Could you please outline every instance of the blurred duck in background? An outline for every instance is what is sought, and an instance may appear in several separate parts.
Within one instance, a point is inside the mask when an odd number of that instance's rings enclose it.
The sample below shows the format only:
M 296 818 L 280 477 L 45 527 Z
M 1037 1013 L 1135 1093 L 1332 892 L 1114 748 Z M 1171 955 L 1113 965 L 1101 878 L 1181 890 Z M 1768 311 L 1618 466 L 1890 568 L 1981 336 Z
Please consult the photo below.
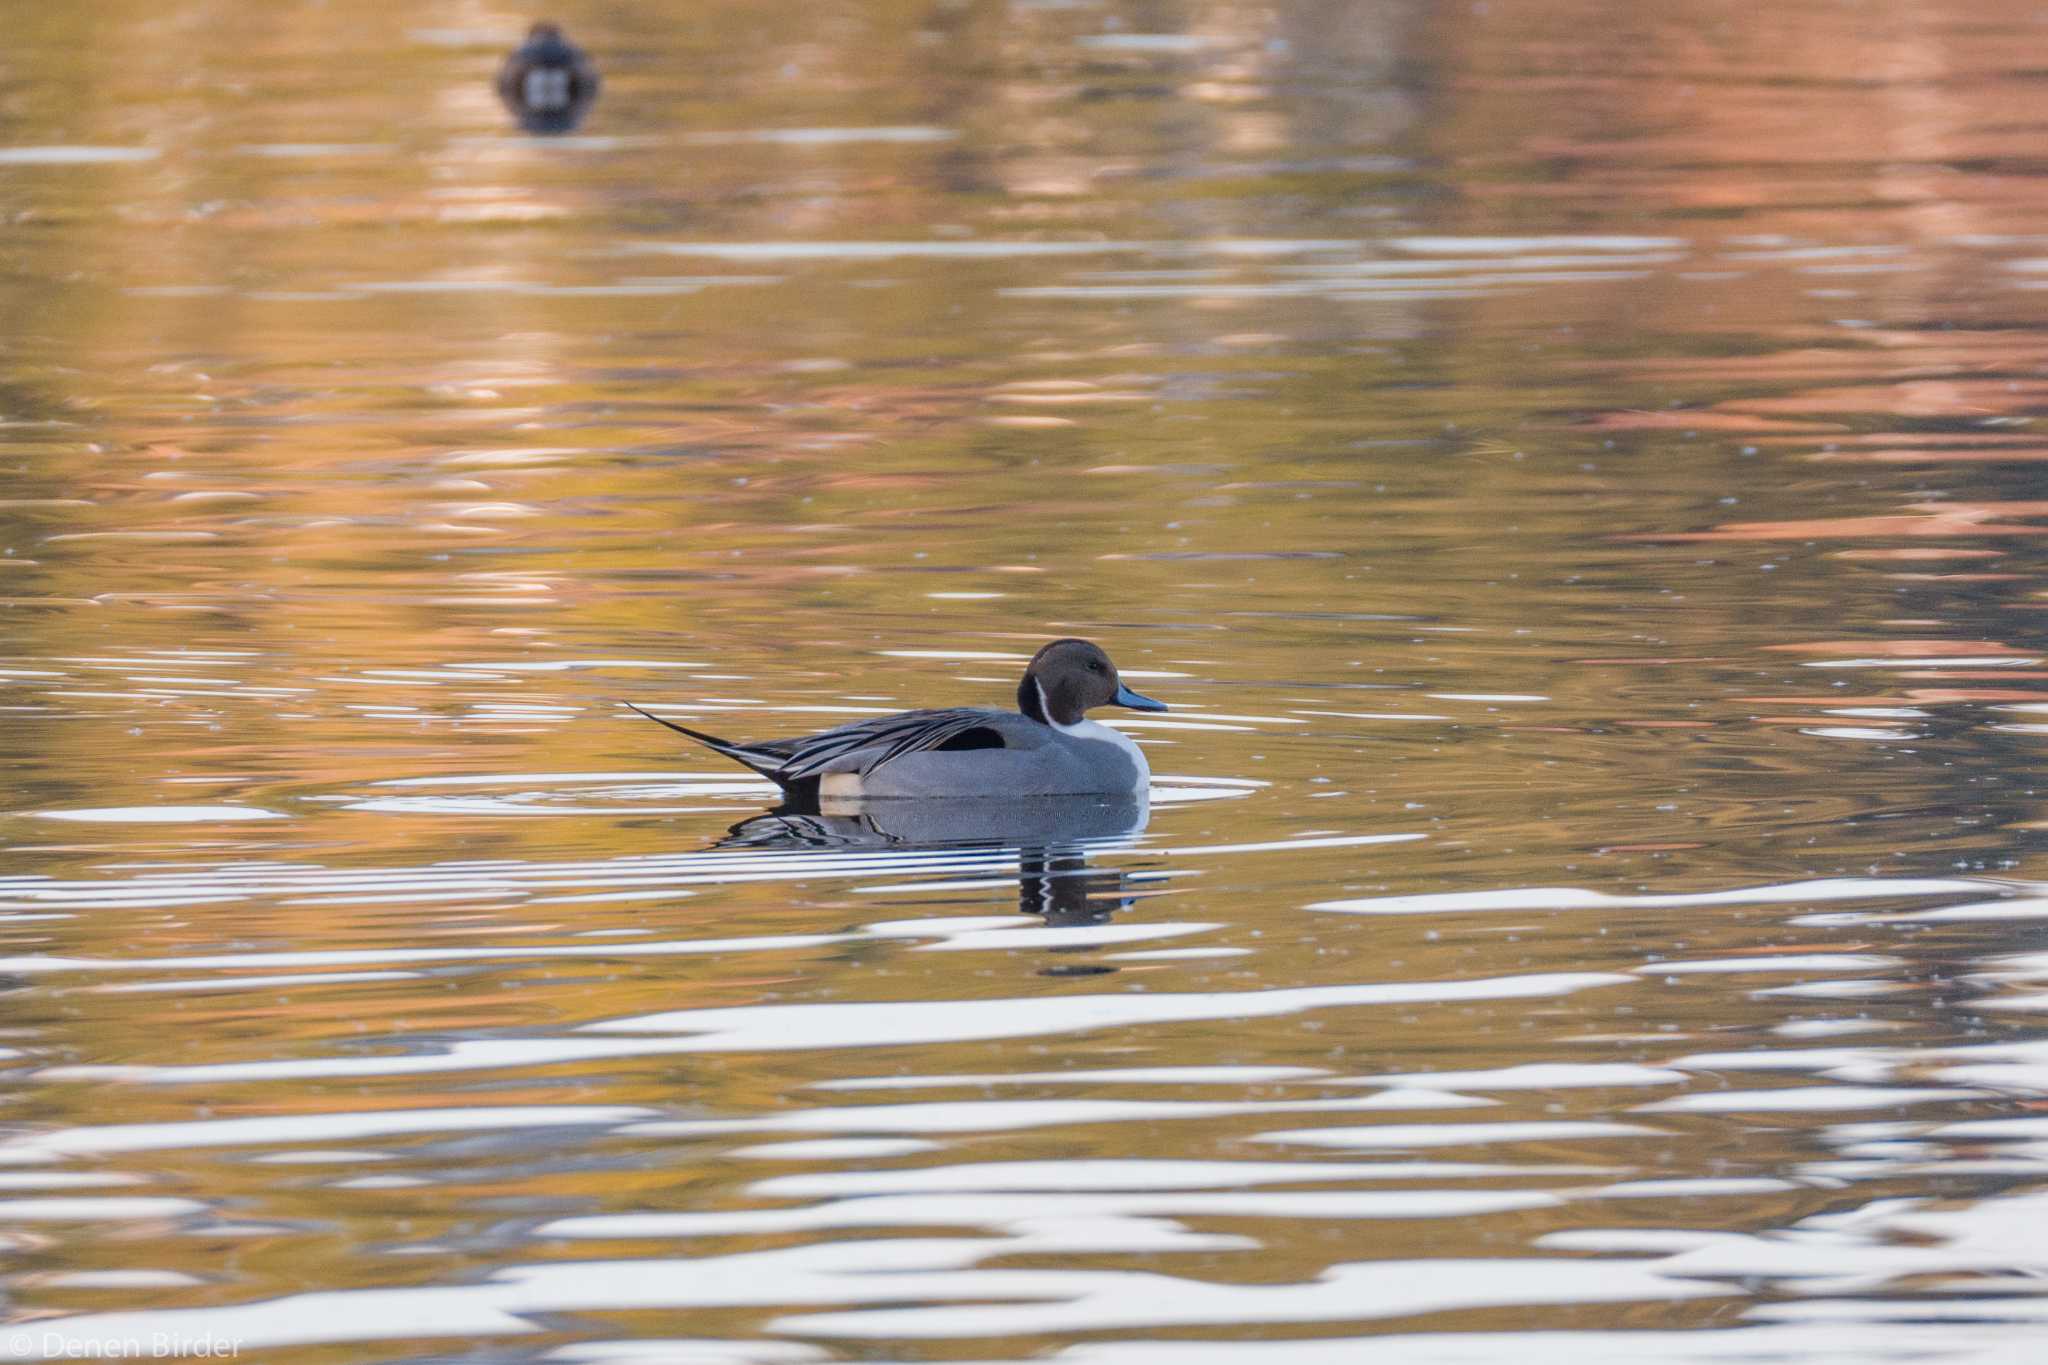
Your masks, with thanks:
M 506 57 L 497 77 L 498 95 L 526 131 L 543 134 L 566 133 L 579 125 L 596 98 L 601 82 L 597 71 L 583 50 L 568 40 L 557 25 L 544 21 L 533 24 L 524 43 Z

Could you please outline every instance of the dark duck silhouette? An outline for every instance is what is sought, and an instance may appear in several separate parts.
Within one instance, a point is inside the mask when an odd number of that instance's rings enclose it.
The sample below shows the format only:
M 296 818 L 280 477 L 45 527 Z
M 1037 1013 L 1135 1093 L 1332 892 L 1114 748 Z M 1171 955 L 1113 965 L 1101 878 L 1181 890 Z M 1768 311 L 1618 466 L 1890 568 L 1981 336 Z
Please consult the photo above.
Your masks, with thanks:
M 533 24 L 524 43 L 505 58 L 496 81 L 498 95 L 526 131 L 545 134 L 569 132 L 579 125 L 597 96 L 601 82 L 598 72 L 583 50 L 568 40 L 557 25 L 544 21 Z

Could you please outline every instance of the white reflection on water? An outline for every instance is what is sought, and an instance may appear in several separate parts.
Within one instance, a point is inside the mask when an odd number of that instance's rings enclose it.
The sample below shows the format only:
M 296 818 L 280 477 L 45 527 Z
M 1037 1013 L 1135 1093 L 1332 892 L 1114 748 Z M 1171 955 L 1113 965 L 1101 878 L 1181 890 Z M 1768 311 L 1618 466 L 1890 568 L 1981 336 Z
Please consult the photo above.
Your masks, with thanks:
M 1078 1194 L 1045 1192 L 1005 1196 L 978 1190 L 959 1195 L 926 1194 L 866 1197 L 803 1207 L 725 1212 L 632 1214 L 569 1219 L 540 1227 L 540 1235 L 593 1240 L 771 1234 L 871 1227 L 977 1227 L 1028 1234 L 1033 1228 L 1159 1218 L 1208 1217 L 1259 1217 L 1353 1219 L 1400 1219 L 1454 1217 L 1554 1206 L 1564 1201 L 1543 1191 L 1316 1191 L 1311 1192 Z M 1214 1244 L 1245 1248 L 1258 1243 L 1235 1236 Z
M 723 1154 L 728 1157 L 807 1162 L 814 1161 L 868 1160 L 940 1150 L 940 1143 L 913 1138 L 827 1138 L 773 1142 L 733 1148 Z
M 972 1075 L 934 1075 L 838 1079 L 814 1083 L 810 1088 L 826 1090 L 855 1090 L 966 1087 L 1011 1084 L 1071 1083 L 1212 1084 L 1246 1084 L 1327 1076 L 1322 1068 L 1279 1066 L 1196 1066 L 1000 1073 Z
M 1252 1188 L 1263 1185 L 1356 1180 L 1394 1181 L 1409 1180 L 1478 1179 L 1518 1175 L 1598 1175 L 1626 1168 L 1535 1163 L 1497 1164 L 1430 1161 L 1308 1161 L 1073 1158 L 1059 1161 L 967 1162 L 928 1167 L 887 1170 L 839 1170 L 775 1177 L 753 1183 L 750 1192 L 770 1198 L 858 1198 L 905 1193 L 1136 1191 Z
M 1514 1067 L 1466 1071 L 1395 1073 L 1361 1077 L 1341 1083 L 1391 1085 L 1459 1089 L 1508 1090 L 1638 1086 L 1653 1086 L 1680 1083 L 1688 1078 L 1683 1071 L 1624 1063 L 1532 1063 Z
M 754 144 L 770 144 L 828 148 L 847 144 L 870 143 L 926 144 L 952 141 L 959 136 L 954 130 L 932 126 L 907 125 L 901 126 L 785 128 L 721 132 L 699 132 L 685 135 L 682 140 L 692 145 L 715 146 Z
M 546 1360 L 568 1362 L 572 1365 L 795 1365 L 832 1359 L 828 1351 L 803 1343 L 755 1340 L 746 1341 L 666 1338 L 643 1338 L 632 1340 L 584 1342 L 554 1348 L 541 1357 Z
M 632 1131 L 663 1136 L 689 1136 L 744 1132 L 861 1132 L 918 1134 L 1011 1132 L 1034 1128 L 1100 1123 L 1166 1121 L 1308 1112 L 1346 1112 L 1483 1107 L 1495 1102 L 1443 1092 L 1394 1090 L 1362 1098 L 1290 1101 L 1068 1100 L 966 1101 L 863 1105 L 840 1108 L 820 1107 L 755 1118 L 658 1121 L 638 1126 Z
M 1947 1103 L 1986 1096 L 1987 1092 L 1962 1089 L 1923 1089 L 1845 1086 L 1814 1086 L 1761 1091 L 1727 1091 L 1693 1094 L 1637 1106 L 1635 1112 L 1717 1113 L 1722 1112 L 1770 1113 L 1775 1112 L 1820 1112 L 1874 1109 L 1938 1102 Z
M 0 1222 L 127 1222 L 176 1217 L 206 1210 L 207 1204 L 188 1199 L 157 1197 L 63 1197 L 36 1199 L 0 1199 Z
M 1965 894 L 1978 896 L 2003 884 L 1983 879 L 1927 879 L 1830 878 L 1712 892 L 1622 895 L 1569 887 L 1536 887 L 1324 901 L 1306 907 L 1312 910 L 1384 915 L 1535 910 L 1566 910 L 1604 908 L 1648 908 L 1785 903 Z
M 576 1106 L 571 1105 L 430 1110 L 399 1110 L 206 1120 L 193 1122 L 80 1127 L 16 1136 L 0 1142 L 0 1164 L 26 1164 L 82 1156 L 156 1150 L 279 1143 L 314 1140 L 335 1141 L 400 1134 L 485 1131 L 561 1125 L 614 1125 L 647 1118 L 656 1111 L 624 1106 Z
M 1435 1259 L 1336 1264 L 1306 1284 L 1223 1285 L 1150 1274 L 1106 1275 L 1100 1272 L 989 1271 L 974 1276 L 985 1295 L 1028 1302 L 970 1307 L 924 1307 L 807 1314 L 776 1320 L 773 1329 L 806 1335 L 920 1338 L 1019 1334 L 1173 1323 L 1179 1325 L 1337 1321 L 1408 1315 L 1468 1307 L 1714 1297 L 1734 1292 L 1716 1285 L 1662 1276 L 1655 1262 L 1560 1260 L 1525 1257 L 1494 1260 Z
M 1187 1019 L 1263 1017 L 1336 1006 L 1562 996 L 1579 990 L 1629 982 L 1630 977 L 1598 973 L 1553 973 L 1452 982 L 1401 982 L 1237 992 L 1094 995 L 1062 999 L 925 1000 L 683 1010 L 590 1024 L 582 1031 L 602 1033 L 691 1033 L 734 1049 L 770 1049 L 872 1045 L 938 1036 L 956 1040 L 1014 1037 L 1041 1032 Z
M 769 1328 L 801 1335 L 955 1337 L 1169 1323 L 1182 1325 L 1339 1321 L 1402 1315 L 1462 1306 L 1606 1302 L 1715 1296 L 1734 1292 L 1707 1282 L 1666 1277 L 1652 1260 L 1575 1260 L 1529 1257 L 1488 1260 L 1434 1259 L 1336 1264 L 1307 1284 L 1231 1285 L 1135 1271 L 975 1269 L 987 1257 L 1027 1251 L 1110 1252 L 1238 1246 L 1241 1239 L 1201 1235 L 1132 1218 L 1105 1226 L 1086 1221 L 1030 1229 L 1006 1238 L 905 1238 L 830 1243 L 735 1255 L 541 1264 L 503 1270 L 474 1285 L 308 1293 L 237 1307 L 82 1315 L 37 1325 L 79 1355 L 97 1344 L 165 1333 L 189 1339 L 209 1332 L 251 1348 L 411 1337 L 524 1334 L 538 1330 L 526 1314 L 617 1309 L 745 1307 L 897 1301 L 966 1302 L 974 1306 L 863 1310 L 785 1318 Z
M 1341 1006 L 1400 1005 L 1565 996 L 1589 988 L 1630 983 L 1634 978 L 1618 974 L 1558 973 L 1454 982 L 1374 984 L 1261 991 L 965 1000 L 913 1000 L 735 1007 L 676 1011 L 584 1025 L 571 1036 L 455 1040 L 430 1052 L 182 1066 L 75 1066 L 51 1068 L 40 1074 L 51 1079 L 107 1077 L 160 1084 L 435 1074 L 480 1069 L 566 1064 L 600 1059 L 724 1052 L 766 1052 L 908 1045 L 940 1038 L 953 1042 L 1055 1035 L 1117 1027 L 1200 1020 L 1272 1017 Z M 706 950 L 683 945 L 634 943 L 569 950 L 531 949 L 524 956 Z M 712 940 L 719 952 L 846 941 L 846 936 L 793 936 L 787 940 Z M 989 1108 L 959 1120 L 995 1128 L 1012 1126 L 1008 1115 Z M 427 958 L 494 954 L 491 949 L 427 952 Z M 807 1113 L 831 1120 L 831 1111 L 809 1110 L 790 1116 L 799 1125 Z M 1375 1107 L 1372 1102 L 1331 1102 L 1321 1107 Z
M 2029 1365 L 2035 1355 L 2032 1346 L 2015 1343 L 2011 1328 L 1906 1323 L 1888 1324 L 1880 1334 L 1848 1332 L 1833 1322 L 1669 1331 L 1618 1330 L 1598 1331 L 1530 1330 L 1375 1335 L 1368 1337 L 1256 1342 L 1147 1341 L 1128 1340 L 1071 1346 L 1044 1358 L 1060 1365 L 1282 1365 L 1354 1365 L 1365 1358 L 1411 1365 L 1496 1365 L 1510 1360 L 1519 1365 L 1638 1365 L 1654 1360 L 1684 1365 L 1780 1365 L 1791 1360 L 1807 1365 L 1873 1365 L 1893 1361 L 1968 1361 L 1975 1365 Z
M 88 823 L 141 824 L 195 824 L 276 819 L 285 818 L 281 813 L 245 806 L 176 806 L 161 806 L 100 808 L 80 808 L 29 812 L 38 818 Z
M 159 153 L 156 148 L 74 145 L 0 147 L 0 164 L 26 166 L 65 165 L 95 165 L 149 161 L 157 158 Z
M 1396 1149 L 1542 1141 L 1576 1140 L 1657 1135 L 1659 1130 L 1640 1125 L 1602 1121 L 1467 1123 L 1452 1125 L 1377 1125 L 1364 1127 L 1303 1129 L 1260 1133 L 1254 1141 L 1346 1149 Z

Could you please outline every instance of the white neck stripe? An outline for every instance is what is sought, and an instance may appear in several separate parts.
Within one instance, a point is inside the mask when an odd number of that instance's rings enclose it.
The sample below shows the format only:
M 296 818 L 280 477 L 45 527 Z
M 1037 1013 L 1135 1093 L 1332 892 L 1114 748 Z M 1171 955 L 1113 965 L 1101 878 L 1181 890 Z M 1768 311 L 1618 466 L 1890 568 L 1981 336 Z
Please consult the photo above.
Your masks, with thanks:
M 1041 679 L 1034 677 L 1032 681 L 1038 696 L 1040 711 L 1048 725 L 1061 732 L 1070 733 L 1077 728 L 1079 724 L 1086 724 L 1085 719 L 1072 726 L 1064 724 L 1051 711 Z

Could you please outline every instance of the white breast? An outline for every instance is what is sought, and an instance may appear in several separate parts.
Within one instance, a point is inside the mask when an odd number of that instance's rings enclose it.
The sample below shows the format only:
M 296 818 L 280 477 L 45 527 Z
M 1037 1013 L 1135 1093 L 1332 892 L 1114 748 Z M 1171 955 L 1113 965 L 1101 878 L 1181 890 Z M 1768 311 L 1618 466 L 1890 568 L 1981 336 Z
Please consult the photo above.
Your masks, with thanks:
M 1124 753 L 1136 764 L 1138 774 L 1135 790 L 1145 790 L 1149 784 L 1150 774 L 1149 764 L 1141 748 L 1131 738 L 1115 728 L 1085 718 L 1071 726 L 1053 722 L 1053 728 L 1075 738 L 1111 744 Z
M 570 74 L 568 70 L 557 67 L 535 67 L 526 71 L 522 91 L 524 103 L 530 108 L 543 111 L 563 109 L 571 103 Z

